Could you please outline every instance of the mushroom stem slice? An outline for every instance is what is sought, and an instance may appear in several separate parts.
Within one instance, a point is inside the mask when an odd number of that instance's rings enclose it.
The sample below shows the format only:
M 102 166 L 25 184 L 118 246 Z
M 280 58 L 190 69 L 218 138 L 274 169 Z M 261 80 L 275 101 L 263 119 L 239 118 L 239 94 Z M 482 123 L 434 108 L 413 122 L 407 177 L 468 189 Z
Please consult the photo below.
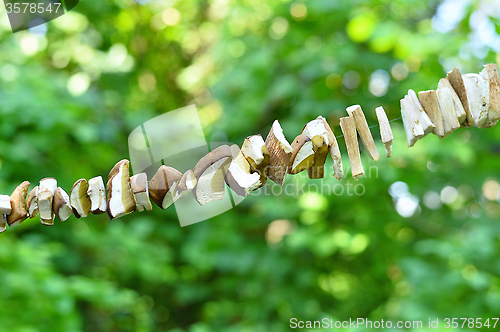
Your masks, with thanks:
M 340 126 L 343 133 L 347 148 L 349 159 L 351 164 L 351 168 L 352 174 L 356 181 L 359 177 L 364 175 L 364 170 L 361 161 L 358 142 L 357 138 L 356 125 L 353 117 L 349 116 L 340 118 Z
M 434 134 L 443 137 L 450 133 L 445 131 L 442 112 L 439 102 L 438 96 L 436 90 L 429 90 L 427 91 L 423 91 L 419 92 L 419 98 L 422 105 L 425 111 L 428 115 L 435 127 L 433 131 Z
M 392 153 L 393 134 L 386 114 L 382 106 L 376 108 L 376 114 L 379 124 L 381 139 L 385 149 L 387 157 L 391 157 Z
M 57 188 L 57 183 L 56 179 L 52 178 L 45 178 L 40 181 L 37 195 L 38 207 L 40 215 L 40 220 L 42 224 L 51 226 L 53 225 L 55 216 L 52 205 L 53 205 L 53 199 L 55 192 Z
M 24 181 L 14 190 L 10 197 L 10 201 L 12 209 L 12 211 L 7 217 L 7 222 L 9 226 L 13 226 L 18 225 L 24 221 L 28 217 L 28 213 L 27 209 L 26 200 L 28 193 L 30 182 Z
M 197 180 L 195 175 L 193 171 L 191 170 L 187 170 L 182 176 L 178 182 L 177 186 L 176 187 L 175 193 L 173 198 L 174 202 L 184 195 L 192 191 L 196 186 Z
M 6 229 L 7 217 L 12 211 L 11 201 L 9 196 L 7 195 L 0 195 L 0 233 L 5 231 Z
M 293 141 L 291 145 L 293 149 L 293 153 L 290 159 L 290 164 L 289 168 L 288 173 L 294 175 L 306 170 L 314 165 L 314 153 L 313 144 L 311 140 L 308 136 L 301 134 L 296 137 Z
M 245 158 L 241 152 L 238 146 L 236 144 L 231 147 L 231 152 L 233 157 L 231 161 L 226 174 L 225 175 L 225 180 L 228 185 L 236 194 L 240 196 L 245 197 L 252 191 L 260 187 L 261 186 L 260 177 L 259 173 L 251 173 L 250 165 Z
M 73 214 L 73 210 L 70 202 L 70 198 L 68 194 L 60 187 L 58 187 L 55 192 L 53 202 L 53 209 L 55 214 L 61 222 L 65 221 Z
M 28 214 L 30 218 L 33 218 L 39 214 L 38 204 L 37 200 L 38 186 L 35 186 L 31 191 L 28 196 L 27 200 L 27 204 Z
M 444 88 L 449 88 L 451 91 L 453 102 L 458 120 L 461 125 L 465 123 L 466 126 L 467 124 L 467 115 L 463 105 L 459 97 L 455 91 L 453 87 L 447 78 L 441 78 L 438 84 L 438 90 Z
M 243 143 L 241 148 L 241 152 L 246 159 L 250 165 L 251 173 L 257 172 L 260 176 L 261 187 L 266 183 L 267 179 L 267 173 L 269 164 L 269 160 L 270 156 L 266 145 L 261 135 L 253 135 L 246 138 Z
M 412 147 L 420 138 L 424 137 L 425 133 L 420 123 L 418 112 L 419 112 L 414 105 L 406 97 L 400 100 L 402 118 L 405 131 L 407 138 L 408 147 Z
M 149 195 L 155 204 L 161 208 L 164 209 L 169 206 L 164 207 L 163 203 L 168 193 L 171 197 L 171 192 L 172 188 L 177 181 L 182 177 L 182 173 L 172 167 L 163 165 L 159 167 L 159 168 L 149 183 L 148 192 L 149 190 Z
M 479 75 L 477 74 L 466 74 L 462 76 L 469 105 L 470 116 L 468 118 L 468 123 L 470 126 L 485 127 L 488 120 L 489 98 L 489 82 Z
M 348 114 L 354 118 L 356 125 L 357 130 L 359 133 L 362 141 L 364 145 L 368 151 L 370 156 L 374 161 L 379 161 L 380 155 L 377 149 L 368 125 L 364 114 L 360 106 L 361 105 L 353 105 L 347 108 Z
M 130 179 L 131 186 L 133 194 L 134 199 L 136 203 L 136 207 L 139 212 L 141 212 L 145 209 L 146 210 L 152 210 L 152 206 L 151 202 L 149 198 L 149 192 L 148 188 L 147 173 L 138 173 L 140 174 L 133 175 Z
M 460 127 L 460 123 L 457 114 L 453 98 L 452 89 L 444 87 L 446 88 L 438 88 L 436 91 L 438 99 L 440 109 L 442 114 L 443 120 L 443 126 L 445 135 L 450 134 L 454 130 Z
M 227 145 L 222 145 L 210 152 L 199 160 L 199 161 L 194 168 L 193 171 L 197 180 L 196 186 L 192 192 L 198 203 L 203 206 L 203 205 L 216 200 L 220 200 L 223 198 L 225 190 L 225 174 L 232 159 L 232 153 L 231 148 Z
M 269 133 L 266 139 L 266 145 L 270 155 L 269 162 L 269 168 L 267 173 L 269 178 L 270 179 L 280 186 L 282 186 L 287 172 L 293 150 L 293 149 L 286 139 L 278 120 L 275 120 Z
M 321 118 L 328 133 L 331 138 L 331 142 L 332 142 L 330 146 L 329 151 L 333 161 L 333 164 L 334 174 L 338 181 L 339 180 L 344 176 L 343 172 L 343 168 L 340 150 L 336 139 L 333 131 L 328 123 L 325 118 L 321 117 L 317 118 Z
M 129 160 L 123 159 L 117 163 L 109 173 L 107 185 L 107 210 L 111 219 L 115 219 L 135 211 L 136 205 L 133 195 L 130 183 L 129 166 Z
M 310 179 L 318 179 L 324 177 L 324 166 L 329 151 L 327 143 L 322 135 L 315 135 L 311 140 L 313 146 L 314 156 L 313 162 L 313 166 L 307 169 L 308 175 Z
M 488 80 L 489 84 L 489 101 L 488 120 L 484 127 L 491 127 L 495 125 L 500 118 L 500 78 L 498 73 L 498 69 L 496 64 L 490 63 L 491 64 L 486 64 L 480 74 L 484 79 Z
M 94 214 L 101 214 L 107 211 L 107 207 L 106 196 L 106 192 L 103 180 L 101 176 L 99 176 L 89 179 L 88 184 L 87 194 L 90 198 L 91 202 L 91 206 L 90 211 Z
M 90 212 L 91 206 L 91 200 L 88 194 L 88 190 L 89 186 L 86 179 L 78 179 L 74 184 L 70 193 L 70 203 L 73 209 L 76 218 L 87 217 Z

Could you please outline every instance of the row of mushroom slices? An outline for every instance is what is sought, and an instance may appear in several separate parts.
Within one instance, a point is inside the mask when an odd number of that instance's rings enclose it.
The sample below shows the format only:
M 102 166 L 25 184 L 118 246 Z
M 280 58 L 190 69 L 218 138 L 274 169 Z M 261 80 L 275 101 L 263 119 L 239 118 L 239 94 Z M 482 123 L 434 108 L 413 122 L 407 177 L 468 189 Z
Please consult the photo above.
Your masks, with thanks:
M 191 193 L 199 204 L 203 205 L 223 198 L 226 184 L 238 195 L 245 197 L 251 192 L 263 186 L 269 178 L 281 187 L 287 174 L 297 174 L 305 170 L 311 179 L 324 178 L 324 165 L 329 154 L 332 158 L 335 177 L 340 180 L 344 175 L 339 145 L 331 128 L 325 118 L 320 116 L 305 125 L 301 133 L 290 144 L 285 137 L 279 122 L 275 121 L 265 141 L 260 135 L 253 135 L 246 138 L 241 147 L 237 145 L 221 145 L 200 159 L 193 169 L 182 173 L 173 167 L 162 165 L 149 181 L 145 172 L 130 176 L 128 160 L 121 160 L 110 170 L 106 187 L 101 175 L 90 179 L 80 179 L 75 182 L 69 194 L 57 184 L 57 180 L 51 177 L 42 179 L 37 186 L 29 190 L 30 182 L 25 181 L 16 188 L 11 195 L 0 195 L 0 232 L 6 231 L 6 225 L 15 226 L 27 219 L 39 215 L 41 223 L 45 225 L 53 225 L 55 217 L 64 222 L 73 214 L 77 218 L 86 217 L 90 214 L 101 214 L 107 212 L 111 219 L 117 218 L 134 211 L 152 210 L 151 200 L 162 209 L 167 208 L 185 194 Z M 344 135 L 353 175 L 355 179 L 364 174 L 361 163 L 357 136 L 358 132 L 371 157 L 376 161 L 380 158 L 364 115 L 359 104 L 347 108 L 348 116 L 340 118 L 340 125 Z M 386 155 L 390 157 L 393 137 L 387 117 L 382 107 L 378 107 L 376 113 L 380 127 L 382 141 L 386 150 Z
M 401 113 L 409 147 L 413 146 L 417 141 L 431 132 L 442 138 L 448 135 L 460 127 L 473 127 L 485 128 L 494 126 L 500 118 L 500 80 L 496 64 L 487 64 L 479 74 L 471 73 L 462 75 L 457 68 L 447 73 L 447 77 L 440 79 L 436 90 L 421 91 L 417 94 L 411 88 L 401 102 Z

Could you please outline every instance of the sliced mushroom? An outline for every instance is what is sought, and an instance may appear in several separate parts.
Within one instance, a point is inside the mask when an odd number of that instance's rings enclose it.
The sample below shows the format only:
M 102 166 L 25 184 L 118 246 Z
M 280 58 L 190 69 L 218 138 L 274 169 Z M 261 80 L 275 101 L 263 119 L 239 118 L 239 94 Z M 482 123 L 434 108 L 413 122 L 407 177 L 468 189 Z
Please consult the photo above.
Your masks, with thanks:
M 57 188 L 57 183 L 56 179 L 52 178 L 45 178 L 40 181 L 38 188 L 37 199 L 39 212 L 40 216 L 40 220 L 42 224 L 47 225 L 53 225 L 55 216 L 52 205 L 53 205 L 53 199 L 55 192 Z
M 336 139 L 333 131 L 328 123 L 325 118 L 324 118 L 320 116 L 317 118 L 320 118 L 323 122 L 325 127 L 328 132 L 331 139 L 330 151 L 329 151 L 333 161 L 333 164 L 334 174 L 338 181 L 339 180 L 344 176 L 343 172 L 343 168 L 340 150 Z
M 391 157 L 392 153 L 393 134 L 386 114 L 382 106 L 376 108 L 376 114 L 379 124 L 380 133 L 381 137 L 381 140 L 384 145 L 387 157 Z
M 451 89 L 452 99 L 453 97 L 453 102 L 458 120 L 461 125 L 464 123 L 467 124 L 467 115 L 463 105 L 459 97 L 452 86 L 447 78 L 441 78 L 438 84 L 438 90 L 443 88 L 447 88 Z
M 88 194 L 88 190 L 89 186 L 86 179 L 78 179 L 74 184 L 70 193 L 70 203 L 73 209 L 76 218 L 87 217 L 90 212 L 91 208 L 91 200 Z
M 479 75 L 477 74 L 466 74 L 462 76 L 469 104 L 469 108 L 471 115 L 470 119 L 468 118 L 469 125 L 479 127 L 485 127 L 488 121 L 489 97 L 489 82 Z
M 28 216 L 26 200 L 28 193 L 30 182 L 24 181 L 15 189 L 10 197 L 10 202 L 12 207 L 12 211 L 7 218 L 7 222 L 9 226 L 13 226 L 21 224 Z
M 457 114 L 454 100 L 453 99 L 452 89 L 444 87 L 445 88 L 437 88 L 436 92 L 438 99 L 439 105 L 443 119 L 443 127 L 445 135 L 450 134 L 454 130 L 460 127 L 460 123 Z
M 88 184 L 87 194 L 90 198 L 91 202 L 91 206 L 90 211 L 94 214 L 100 214 L 105 213 L 107 209 L 106 192 L 102 177 L 98 176 L 93 178 L 89 179 Z
M 182 176 L 178 182 L 175 192 L 173 200 L 176 201 L 182 196 L 190 192 L 195 188 L 197 181 L 196 177 L 193 171 L 191 170 L 187 170 Z
M 129 165 L 129 160 L 123 159 L 117 163 L 109 173 L 106 191 L 107 189 L 107 210 L 111 219 L 115 219 L 135 211 L 136 206 L 130 184 Z
M 73 214 L 73 210 L 70 202 L 70 198 L 68 194 L 60 187 L 58 187 L 55 192 L 53 202 L 53 210 L 55 214 L 61 222 L 65 221 Z
M 409 99 L 405 97 L 400 101 L 402 118 L 405 131 L 407 138 L 408 147 L 412 147 L 420 138 L 424 137 L 425 133 L 420 123 L 419 112 L 417 108 Z
M 495 125 L 500 118 L 500 80 L 498 72 L 497 64 L 489 63 L 491 64 L 486 64 L 480 74 L 484 79 L 488 80 L 489 84 L 489 101 L 488 120 L 484 127 L 490 127 Z
M 307 169 L 308 175 L 311 179 L 323 178 L 324 174 L 324 166 L 329 150 L 335 139 L 331 130 L 327 130 L 328 125 L 322 116 L 315 119 L 307 123 L 304 127 L 301 134 L 308 136 L 310 138 L 313 145 L 314 155 L 313 162 L 313 166 Z
M 282 186 L 287 172 L 293 150 L 293 149 L 284 136 L 282 129 L 278 121 L 275 120 L 269 133 L 266 139 L 266 145 L 269 152 L 269 168 L 267 174 L 269 179 L 270 179 L 280 186 Z
M 424 109 L 417 96 L 417 95 L 414 90 L 410 89 L 409 88 L 407 96 L 405 96 L 405 100 L 406 99 L 415 106 L 417 110 L 416 113 L 418 116 L 419 122 L 424 132 L 424 136 L 434 131 L 435 126 Z
M 368 125 L 364 114 L 360 106 L 361 105 L 354 105 L 347 108 L 348 114 L 354 118 L 356 125 L 357 130 L 359 133 L 362 141 L 369 154 L 374 161 L 379 161 L 380 155 L 377 149 Z
M 31 191 L 28 196 L 27 200 L 27 204 L 28 214 L 30 218 L 33 218 L 39 214 L 38 204 L 37 200 L 38 186 L 35 186 Z
M 151 202 L 149 198 L 149 192 L 148 188 L 147 173 L 140 173 L 130 177 L 130 181 L 134 199 L 135 201 L 137 210 L 141 213 L 144 209 L 148 210 L 152 210 L 152 206 Z
M 340 126 L 343 133 L 346 145 L 351 166 L 352 175 L 357 182 L 357 178 L 364 175 L 364 170 L 361 161 L 357 136 L 356 126 L 354 118 L 350 116 L 340 118 Z
M 7 216 L 12 212 L 12 208 L 10 198 L 8 195 L 0 195 L 0 233 L 5 231 L 6 230 Z
M 246 197 L 248 193 L 260 187 L 261 186 L 260 177 L 259 173 L 251 173 L 250 165 L 245 158 L 236 144 L 231 146 L 232 159 L 225 175 L 225 180 L 229 187 L 239 196 Z
M 246 138 L 243 143 L 241 148 L 241 152 L 249 163 L 251 168 L 251 173 L 257 172 L 260 176 L 261 187 L 266 183 L 267 179 L 267 174 L 269 163 L 269 153 L 265 143 L 261 135 L 253 135 Z
M 293 149 L 293 153 L 290 159 L 290 163 L 288 173 L 293 175 L 308 169 L 313 166 L 314 162 L 314 153 L 313 144 L 311 140 L 308 136 L 300 134 L 293 141 L 291 145 Z
M 210 152 L 199 160 L 199 161 L 194 168 L 193 171 L 197 180 L 196 186 L 192 192 L 195 198 L 200 205 L 206 204 L 216 200 L 222 200 L 225 190 L 225 184 L 224 177 L 232 158 L 231 148 L 227 145 L 222 145 Z
M 161 165 L 149 183 L 149 195 L 155 204 L 157 204 L 160 208 L 165 209 L 173 203 L 173 191 L 174 191 L 178 181 L 182 177 L 182 173 L 172 167 Z

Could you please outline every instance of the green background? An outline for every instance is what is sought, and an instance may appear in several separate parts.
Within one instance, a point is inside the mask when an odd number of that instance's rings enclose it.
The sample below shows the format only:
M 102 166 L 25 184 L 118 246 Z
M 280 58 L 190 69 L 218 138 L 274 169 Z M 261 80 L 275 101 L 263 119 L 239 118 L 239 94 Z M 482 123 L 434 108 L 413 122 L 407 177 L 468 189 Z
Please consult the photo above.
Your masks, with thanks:
M 375 165 L 373 173 L 355 183 L 364 186 L 364 195 L 306 193 L 287 195 L 251 195 L 235 208 L 210 220 L 181 229 L 173 208 L 133 214 L 110 222 L 106 215 L 56 222 L 53 227 L 41 226 L 38 217 L 0 234 L 0 331 L 288 331 L 290 319 L 306 320 L 364 318 L 375 320 L 434 320 L 449 317 L 500 317 L 500 217 L 499 195 L 500 129 L 461 128 L 442 140 L 431 134 L 408 150 L 401 121 L 393 121 L 394 143 L 393 157 L 385 159 L 377 128 L 371 129 L 383 157 L 375 164 L 362 148 L 362 159 L 366 170 Z M 224 132 L 230 141 L 240 144 L 247 135 L 259 133 L 266 136 L 274 119 L 279 119 L 289 141 L 299 134 L 304 124 L 319 115 L 326 116 L 339 136 L 338 118 L 346 115 L 345 108 L 353 103 L 362 105 L 370 125 L 375 125 L 374 108 L 382 104 L 391 120 L 400 117 L 399 102 L 409 87 L 419 91 L 436 88 L 438 80 L 456 65 L 464 72 L 479 72 L 483 64 L 496 61 L 498 19 L 493 1 L 467 1 L 457 15 L 436 1 L 396 0 L 315 0 L 300 2 L 269 0 L 156 1 L 104 0 L 80 2 L 73 11 L 47 24 L 47 33 L 11 32 L 5 11 L 0 10 L 0 193 L 7 194 L 26 179 L 34 185 L 43 177 L 54 176 L 67 192 L 77 179 L 106 175 L 117 161 L 128 157 L 127 137 L 131 130 L 155 116 L 195 103 L 208 141 Z M 343 138 L 339 138 L 347 178 L 310 182 L 301 174 L 287 179 L 287 183 L 338 185 L 346 189 L 353 184 Z M 380 77 L 389 79 L 386 94 L 369 89 L 376 70 Z M 389 187 L 400 180 L 410 188 L 400 198 L 389 195 Z M 403 217 L 400 212 L 418 200 L 416 210 Z M 456 21 L 444 26 L 441 21 L 455 17 Z

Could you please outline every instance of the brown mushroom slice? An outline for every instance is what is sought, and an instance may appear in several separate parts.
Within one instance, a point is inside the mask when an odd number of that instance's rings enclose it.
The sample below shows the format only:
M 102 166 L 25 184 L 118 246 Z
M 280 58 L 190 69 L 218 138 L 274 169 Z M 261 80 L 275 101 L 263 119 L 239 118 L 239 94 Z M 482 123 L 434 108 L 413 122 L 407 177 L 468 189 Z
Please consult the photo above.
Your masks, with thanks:
M 246 197 L 251 191 L 255 190 L 261 186 L 260 176 L 257 172 L 251 173 L 250 165 L 236 144 L 231 146 L 232 159 L 225 175 L 225 180 L 229 187 L 239 196 Z
M 467 124 L 467 115 L 463 105 L 459 97 L 455 91 L 453 87 L 447 78 L 441 78 L 438 84 L 438 90 L 443 88 L 447 88 L 451 89 L 451 91 L 453 102 L 458 120 L 461 125 L 464 123 Z
M 336 139 L 333 131 L 328 123 L 325 118 L 320 116 L 317 118 L 322 120 L 331 140 L 331 144 L 329 150 L 331 156 L 333 161 L 334 176 L 339 180 L 343 178 L 344 174 L 343 173 L 343 168 L 340 150 Z
M 136 206 L 130 184 L 129 165 L 129 160 L 123 159 L 116 164 L 110 171 L 106 188 L 107 192 L 107 211 L 111 219 L 115 219 L 135 211 Z
M 152 210 L 152 206 L 151 202 L 149 198 L 149 192 L 148 188 L 147 173 L 140 173 L 139 174 L 133 175 L 130 179 L 131 186 L 137 210 L 141 212 L 144 210 Z
M 182 173 L 172 167 L 163 165 L 159 167 L 159 168 L 149 183 L 149 195 L 155 204 L 161 208 L 166 209 L 173 201 L 172 196 L 172 192 L 175 190 L 176 184 L 181 177 L 182 177 Z
M 88 184 L 87 194 L 90 198 L 91 202 L 91 206 L 90 211 L 94 214 L 100 214 L 105 213 L 107 209 L 106 192 L 103 180 L 101 176 L 98 176 L 93 178 L 89 179 Z
M 249 162 L 252 173 L 257 172 L 260 176 L 261 187 L 266 183 L 267 179 L 267 173 L 269 164 L 269 160 L 270 156 L 266 145 L 261 135 L 257 134 L 257 135 L 248 136 L 244 141 L 241 148 L 241 152 L 248 162 Z
M 443 117 L 439 103 L 439 101 L 436 90 L 428 90 L 426 91 L 420 91 L 418 95 L 421 103 L 425 111 L 428 115 L 435 127 L 433 131 L 434 134 L 442 137 L 446 136 L 446 133 L 444 127 Z
M 27 204 L 28 214 L 30 218 L 33 218 L 39 214 L 38 204 L 37 200 L 38 186 L 35 186 L 31 191 L 28 196 L 27 200 Z
M 231 148 L 227 145 L 223 145 L 218 147 L 200 159 L 194 168 L 193 171 L 197 180 L 196 186 L 192 192 L 197 202 L 202 206 L 216 200 L 222 200 L 225 190 L 225 174 L 232 158 Z
M 291 145 L 293 149 L 293 153 L 290 160 L 290 164 L 289 168 L 288 173 L 294 175 L 299 173 L 313 166 L 314 162 L 314 153 L 313 144 L 311 140 L 308 136 L 300 134 L 293 141 Z
M 361 105 L 352 105 L 346 109 L 348 114 L 354 118 L 356 125 L 357 130 L 359 133 L 362 141 L 370 156 L 374 161 L 379 161 L 380 155 L 377 149 L 364 114 L 360 106 Z
M 484 127 L 491 127 L 495 125 L 500 118 L 500 78 L 498 73 L 498 69 L 496 64 L 490 63 L 491 64 L 486 64 L 480 74 L 484 79 L 488 80 L 489 84 L 489 101 L 488 120 Z
M 89 189 L 88 183 L 86 179 L 78 179 L 74 184 L 70 193 L 70 203 L 73 209 L 76 218 L 87 217 L 90 212 L 91 208 L 91 200 L 88 194 L 88 187 Z
M 471 106 L 471 101 L 469 101 L 469 94 L 465 86 L 464 77 L 456 67 L 453 70 L 447 73 L 447 78 L 450 83 L 457 94 L 459 98 L 466 113 L 467 121 L 462 122 L 462 126 L 476 126 L 477 122 L 477 119 Z
M 324 177 L 324 166 L 329 151 L 327 143 L 324 138 L 324 137 L 320 135 L 315 135 L 317 136 L 312 137 L 311 141 L 313 146 L 314 156 L 313 162 L 313 166 L 307 169 L 307 172 L 310 179 L 318 179 Z
M 47 225 L 49 226 L 53 225 L 55 216 L 52 205 L 53 205 L 53 197 L 57 188 L 57 183 L 56 179 L 52 178 L 45 178 L 40 181 L 38 188 L 37 199 L 39 212 L 40 216 L 40 220 L 43 225 Z
M 443 87 L 445 88 L 437 88 L 436 92 L 438 99 L 439 105 L 443 119 L 443 127 L 445 135 L 452 133 L 456 129 L 460 127 L 460 123 L 457 114 L 453 97 L 452 90 L 449 88 Z
M 55 214 L 61 222 L 65 221 L 73 214 L 73 210 L 70 202 L 70 198 L 68 194 L 60 187 L 58 187 L 55 192 L 53 200 L 53 210 Z
M 6 195 L 0 195 L 0 233 L 4 232 L 6 230 L 7 216 L 12 212 L 12 208 L 10 198 L 10 196 Z
M 293 150 L 293 149 L 286 139 L 278 120 L 275 120 L 269 133 L 266 139 L 266 145 L 269 152 L 269 168 L 267 174 L 269 179 L 270 179 L 280 186 L 282 186 L 287 172 Z
M 489 98 L 489 82 L 478 74 L 464 74 L 462 77 L 467 95 L 467 99 L 469 103 L 469 108 L 471 115 L 471 122 L 468 117 L 469 125 L 478 127 L 482 127 L 486 126 L 488 120 Z
M 12 205 L 12 211 L 7 217 L 7 222 L 9 226 L 15 226 L 21 224 L 28 216 L 26 200 L 28 193 L 30 182 L 24 181 L 14 190 L 10 197 L 11 207 Z
M 175 189 L 175 193 L 173 198 L 174 202 L 184 195 L 190 192 L 195 188 L 197 181 L 196 177 L 193 171 L 190 169 L 185 172 L 181 177 Z
M 391 157 L 392 153 L 393 136 L 389 121 L 383 107 L 380 106 L 376 108 L 376 114 L 379 124 L 380 133 L 381 137 L 381 140 L 384 145 L 387 157 Z
M 340 126 L 343 133 L 346 145 L 351 166 L 352 175 L 357 182 L 357 178 L 364 175 L 364 170 L 361 161 L 358 142 L 357 137 L 356 125 L 353 117 L 349 116 L 340 118 Z

